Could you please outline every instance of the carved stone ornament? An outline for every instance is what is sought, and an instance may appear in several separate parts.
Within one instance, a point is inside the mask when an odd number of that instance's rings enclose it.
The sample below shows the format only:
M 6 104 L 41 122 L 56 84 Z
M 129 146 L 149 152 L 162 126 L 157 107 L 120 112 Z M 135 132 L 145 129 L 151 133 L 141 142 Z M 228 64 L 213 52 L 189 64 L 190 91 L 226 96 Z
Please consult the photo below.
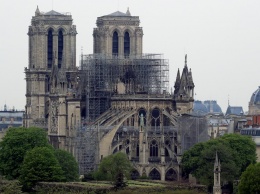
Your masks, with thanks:
M 57 99 L 51 101 L 50 112 L 50 127 L 51 133 L 57 133 L 58 131 L 58 113 L 59 103 Z

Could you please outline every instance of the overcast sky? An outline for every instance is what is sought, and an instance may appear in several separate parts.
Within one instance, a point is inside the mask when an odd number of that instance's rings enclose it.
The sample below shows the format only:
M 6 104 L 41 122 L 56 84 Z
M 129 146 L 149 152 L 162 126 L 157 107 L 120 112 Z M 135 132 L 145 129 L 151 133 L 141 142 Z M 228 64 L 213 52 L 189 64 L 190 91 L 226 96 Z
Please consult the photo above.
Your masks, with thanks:
M 82 46 L 84 54 L 91 54 L 93 50 L 93 42 L 92 33 L 97 17 L 109 14 L 118 10 L 124 12 L 129 8 L 132 16 L 139 16 L 144 33 L 143 48 L 143 53 L 164 53 L 164 58 L 169 59 L 170 69 L 170 86 L 173 87 L 178 67 L 182 70 L 184 63 L 184 54 L 188 54 L 188 67 L 192 69 L 196 95 L 195 100 L 217 100 L 224 113 L 227 109 L 228 97 L 231 106 L 243 106 L 244 111 L 248 111 L 248 103 L 252 94 L 260 84 L 259 68 L 260 64 L 260 0 L 254 0 L 90 0 L 1 0 L 0 13 L 1 22 L 0 39 L 0 62 L 1 66 L 0 75 L 1 86 L 0 99 L 0 110 L 2 110 L 5 103 L 11 108 L 24 109 L 25 103 L 25 94 L 26 90 L 24 68 L 28 66 L 28 27 L 38 4 L 40 11 L 46 12 L 52 10 L 71 13 L 78 32 L 77 39 L 77 55 L 80 55 Z

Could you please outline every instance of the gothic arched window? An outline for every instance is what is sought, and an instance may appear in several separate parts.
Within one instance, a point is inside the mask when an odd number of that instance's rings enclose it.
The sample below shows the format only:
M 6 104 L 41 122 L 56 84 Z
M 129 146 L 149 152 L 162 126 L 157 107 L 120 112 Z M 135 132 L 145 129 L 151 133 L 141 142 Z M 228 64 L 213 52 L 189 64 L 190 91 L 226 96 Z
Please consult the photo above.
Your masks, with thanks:
M 157 140 L 152 140 L 152 141 L 150 145 L 150 156 L 153 157 L 158 157 L 158 145 L 156 141 Z
M 154 131 L 157 132 L 159 132 L 160 128 L 160 110 L 158 108 L 154 108 L 152 111 L 151 118 L 152 116 L 151 125 L 153 128 L 154 126 Z
M 118 47 L 119 48 L 118 44 L 119 46 L 118 37 L 118 33 L 115 31 L 113 34 L 112 50 L 112 52 L 113 55 L 118 55 L 118 49 L 119 51 Z
M 59 30 L 58 37 L 58 68 L 61 68 L 62 62 L 63 58 L 62 60 L 63 54 L 63 34 L 62 30 Z
M 153 180 L 161 180 L 161 178 L 160 174 L 158 170 L 154 168 L 149 174 L 149 178 Z
M 53 31 L 51 28 L 48 32 L 47 43 L 47 62 L 48 68 L 51 68 L 52 67 L 53 57 Z
M 171 168 L 171 169 L 168 170 L 165 176 L 165 180 L 170 181 L 177 181 L 178 179 L 176 171 Z
M 128 32 L 125 32 L 124 37 L 124 53 L 125 57 L 128 57 L 130 54 L 130 37 Z

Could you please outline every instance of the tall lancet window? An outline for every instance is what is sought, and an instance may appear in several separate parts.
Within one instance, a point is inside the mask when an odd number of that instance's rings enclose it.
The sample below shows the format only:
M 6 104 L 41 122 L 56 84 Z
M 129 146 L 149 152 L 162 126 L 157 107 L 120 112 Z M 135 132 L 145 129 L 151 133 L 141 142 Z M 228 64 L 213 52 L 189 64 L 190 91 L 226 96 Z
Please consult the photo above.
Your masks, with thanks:
M 48 32 L 48 36 L 47 40 L 48 38 L 47 43 L 48 43 L 47 48 L 47 62 L 48 68 L 51 68 L 52 67 L 53 59 L 53 31 L 51 28 Z
M 58 37 L 58 68 L 61 68 L 62 62 L 63 58 L 62 60 L 63 54 L 63 34 L 62 30 L 59 30 Z
M 158 157 L 158 145 L 156 141 L 157 140 L 152 140 L 152 141 L 150 145 L 150 156 L 153 157 Z
M 118 38 L 118 33 L 116 31 L 113 33 L 113 37 L 112 52 L 113 55 L 118 55 L 118 50 L 119 46 L 117 45 L 119 45 Z
M 128 57 L 130 54 L 130 37 L 128 32 L 125 32 L 124 37 L 124 53 L 125 57 Z

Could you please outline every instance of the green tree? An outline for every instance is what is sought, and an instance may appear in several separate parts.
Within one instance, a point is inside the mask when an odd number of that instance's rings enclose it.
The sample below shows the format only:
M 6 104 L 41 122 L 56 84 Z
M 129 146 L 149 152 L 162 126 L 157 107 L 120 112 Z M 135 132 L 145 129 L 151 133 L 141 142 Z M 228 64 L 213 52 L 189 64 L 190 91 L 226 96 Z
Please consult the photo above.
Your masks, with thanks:
M 25 156 L 26 152 L 34 148 L 35 147 L 50 146 L 48 142 L 47 135 L 46 131 L 42 129 L 33 127 L 29 128 L 20 127 L 18 128 L 10 128 L 3 139 L 0 143 L 0 170 L 1 174 L 5 176 L 8 179 L 15 179 L 19 177 L 20 175 L 19 170 Z
M 96 179 L 100 179 L 112 181 L 116 188 L 126 186 L 125 180 L 130 177 L 131 170 L 133 169 L 132 164 L 128 159 L 126 154 L 119 152 L 118 153 L 105 157 L 101 162 L 97 172 L 94 175 Z
M 78 171 L 79 171 L 78 165 L 74 157 L 68 152 L 64 150 L 58 149 L 55 150 L 55 155 L 58 160 L 59 163 L 64 173 L 65 177 L 65 181 L 69 182 L 70 181 L 77 181 L 79 179 L 79 175 Z
M 257 156 L 256 153 L 256 145 L 255 143 L 250 136 L 243 136 L 239 134 L 227 134 L 221 137 L 220 136 L 220 140 L 224 140 L 225 142 L 229 144 L 230 147 L 238 153 L 239 157 L 239 158 L 237 162 L 240 167 L 241 165 L 241 168 L 240 173 L 241 173 L 246 170 L 247 166 L 249 166 L 251 163 L 255 163 L 256 161 Z
M 21 175 L 19 179 L 22 184 L 24 189 L 27 190 L 32 188 L 38 182 L 42 181 L 49 182 L 49 181 L 54 182 L 64 181 L 65 179 L 63 172 L 56 157 L 55 158 L 54 150 L 50 148 L 46 147 L 37 147 L 26 153 L 23 163 L 21 167 Z
M 250 164 L 244 172 L 242 173 L 238 187 L 239 194 L 253 194 L 260 193 L 260 163 L 256 163 L 258 164 Z
M 182 167 L 184 175 L 192 174 L 202 183 L 208 185 L 209 187 L 213 185 L 213 170 L 216 152 L 217 152 L 221 163 L 221 180 L 227 182 L 231 182 L 234 180 L 239 178 L 243 169 L 251 163 L 255 163 L 256 160 L 255 145 L 251 138 L 243 136 L 236 134 L 228 134 L 223 136 L 216 139 L 210 140 L 206 142 L 196 144 L 190 149 L 183 154 L 182 161 Z M 241 142 L 242 146 L 238 144 Z M 247 157 L 248 159 L 243 158 Z

